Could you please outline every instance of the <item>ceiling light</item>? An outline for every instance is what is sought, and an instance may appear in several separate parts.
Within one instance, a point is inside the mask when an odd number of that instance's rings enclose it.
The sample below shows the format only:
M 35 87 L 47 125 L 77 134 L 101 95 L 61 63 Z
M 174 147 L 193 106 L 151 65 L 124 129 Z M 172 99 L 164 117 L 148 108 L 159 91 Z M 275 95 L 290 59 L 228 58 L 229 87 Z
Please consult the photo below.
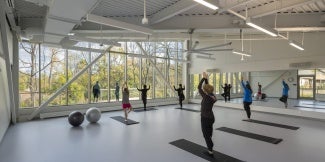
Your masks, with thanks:
M 275 30 L 271 28 L 266 27 L 260 24 L 255 23 L 254 21 L 254 24 L 250 18 L 247 18 L 246 20 L 246 24 L 256 29 L 261 31 L 274 37 L 276 37 L 278 35 L 276 30 Z
M 219 8 L 217 6 L 207 0 L 193 0 L 201 4 L 214 10 L 217 10 Z
M 237 51 L 233 50 L 232 52 L 235 54 L 249 57 L 252 55 L 248 53 L 249 52 L 241 51 Z
M 292 40 L 289 40 L 289 44 L 294 47 L 302 51 L 304 50 L 303 46 L 299 43 Z

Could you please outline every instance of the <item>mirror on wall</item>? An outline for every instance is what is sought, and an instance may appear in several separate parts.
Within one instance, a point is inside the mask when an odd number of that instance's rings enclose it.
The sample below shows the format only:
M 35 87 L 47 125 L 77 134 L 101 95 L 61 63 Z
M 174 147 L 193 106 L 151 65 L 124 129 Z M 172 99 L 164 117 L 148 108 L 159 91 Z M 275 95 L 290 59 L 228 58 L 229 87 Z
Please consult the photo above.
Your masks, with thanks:
M 232 85 L 231 94 L 231 102 L 241 104 L 242 102 L 242 89 L 239 78 L 243 76 L 249 79 L 253 92 L 253 105 L 280 108 L 285 108 L 284 103 L 278 100 L 282 95 L 283 85 L 283 81 L 288 84 L 289 88 L 288 98 L 288 109 L 302 110 L 307 111 L 321 112 L 325 113 L 325 69 L 303 69 L 299 70 L 285 70 L 269 71 L 247 72 L 228 72 L 222 73 L 222 72 L 210 74 L 209 81 L 215 88 L 215 92 L 218 96 L 219 102 L 225 102 L 221 95 L 223 92 L 222 86 L 224 83 L 228 83 Z M 197 85 L 201 78 L 201 74 L 191 74 L 191 94 L 190 98 L 195 99 L 199 99 L 200 97 L 197 93 Z M 257 98 L 258 87 L 258 83 L 260 84 L 262 93 L 266 95 L 266 98 L 262 100 Z

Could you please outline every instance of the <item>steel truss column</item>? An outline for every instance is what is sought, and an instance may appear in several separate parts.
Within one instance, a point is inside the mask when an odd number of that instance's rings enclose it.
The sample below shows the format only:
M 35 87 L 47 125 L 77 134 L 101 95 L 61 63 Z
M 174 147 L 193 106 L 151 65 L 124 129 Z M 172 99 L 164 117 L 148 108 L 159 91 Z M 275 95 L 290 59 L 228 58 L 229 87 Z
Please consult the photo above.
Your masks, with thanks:
M 6 24 L 7 26 L 6 14 L 5 9 L 7 5 L 6 5 L 4 0 L 0 0 L 0 21 L 1 35 L 3 50 L 5 63 L 6 69 L 7 78 L 9 93 L 10 104 L 11 120 L 12 123 L 16 123 L 16 108 L 14 100 L 15 100 L 13 84 L 13 79 L 11 66 L 9 50 L 8 43 L 7 33 L 7 29 Z
M 47 105 L 59 95 L 72 83 L 77 79 L 94 64 L 102 57 L 106 54 L 106 52 L 110 50 L 111 46 L 110 45 L 107 49 L 91 62 L 83 69 L 72 78 L 64 85 L 59 89 L 46 101 L 40 105 L 40 107 L 33 111 L 33 113 L 27 118 L 30 120 L 31 120 L 37 115 L 44 109 L 45 109 Z

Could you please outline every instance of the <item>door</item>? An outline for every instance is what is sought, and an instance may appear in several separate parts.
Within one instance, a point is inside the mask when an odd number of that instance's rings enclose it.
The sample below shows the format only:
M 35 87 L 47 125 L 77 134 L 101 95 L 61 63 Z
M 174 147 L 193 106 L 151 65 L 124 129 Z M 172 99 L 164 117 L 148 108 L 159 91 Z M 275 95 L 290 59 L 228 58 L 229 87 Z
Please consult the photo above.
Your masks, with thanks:
M 307 76 L 298 76 L 298 98 L 303 99 L 314 99 L 315 97 L 315 76 L 309 76 L 305 75 Z

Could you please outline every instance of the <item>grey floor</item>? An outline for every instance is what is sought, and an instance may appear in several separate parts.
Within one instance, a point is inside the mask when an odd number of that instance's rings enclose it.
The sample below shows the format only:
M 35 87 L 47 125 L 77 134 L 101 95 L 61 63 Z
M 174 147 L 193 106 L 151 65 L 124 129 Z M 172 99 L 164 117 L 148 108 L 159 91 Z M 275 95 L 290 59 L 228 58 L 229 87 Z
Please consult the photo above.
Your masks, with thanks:
M 169 144 L 172 141 L 183 138 L 204 146 L 205 144 L 200 127 L 200 113 L 174 109 L 178 105 L 158 107 L 158 110 L 138 113 L 132 112 L 129 118 L 140 122 L 139 124 L 127 126 L 110 118 L 112 116 L 122 115 L 122 111 L 103 113 L 101 119 L 98 124 L 89 124 L 86 120 L 79 129 L 71 127 L 68 123 L 67 118 L 58 118 L 20 123 L 10 127 L 7 132 L 0 146 L 0 162 L 205 162 L 206 160 L 184 151 Z M 215 130 L 214 129 L 213 140 L 215 144 L 214 150 L 218 151 L 241 160 L 251 162 L 325 162 L 325 122 L 261 113 L 253 112 L 252 117 L 255 119 L 301 127 L 297 130 L 290 130 L 240 121 L 246 117 L 244 111 L 220 107 L 216 107 L 214 111 L 216 119 L 214 126 L 216 128 L 224 126 L 232 128 L 283 139 L 282 142 L 276 145 Z M 192 104 L 183 106 L 187 108 L 199 109 L 199 105 Z

